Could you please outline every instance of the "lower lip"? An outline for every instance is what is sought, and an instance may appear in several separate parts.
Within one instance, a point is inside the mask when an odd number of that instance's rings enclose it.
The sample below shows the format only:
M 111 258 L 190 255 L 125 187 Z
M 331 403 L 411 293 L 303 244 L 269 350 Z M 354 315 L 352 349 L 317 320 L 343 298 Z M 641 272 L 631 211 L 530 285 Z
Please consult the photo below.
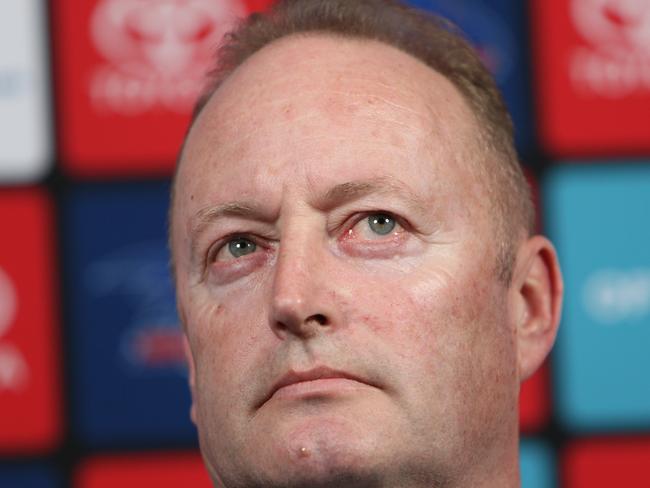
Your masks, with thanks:
M 367 388 L 370 386 L 358 381 L 346 378 L 325 378 L 295 383 L 285 386 L 277 390 L 272 396 L 272 398 L 293 398 L 310 397 L 330 395 Z

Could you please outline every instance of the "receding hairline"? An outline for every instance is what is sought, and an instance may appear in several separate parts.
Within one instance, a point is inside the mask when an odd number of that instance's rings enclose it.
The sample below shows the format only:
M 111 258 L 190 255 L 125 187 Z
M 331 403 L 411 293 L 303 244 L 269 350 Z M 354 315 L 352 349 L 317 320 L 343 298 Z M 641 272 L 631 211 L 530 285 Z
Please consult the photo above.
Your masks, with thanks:
M 197 104 L 188 128 L 185 139 L 189 136 L 191 129 L 196 123 L 207 106 L 231 81 L 237 74 L 251 62 L 270 50 L 282 49 L 285 44 L 291 45 L 297 41 L 304 40 L 322 39 L 338 41 L 345 43 L 364 45 L 375 45 L 406 56 L 427 71 L 434 74 L 452 87 L 459 96 L 466 109 L 470 112 L 472 117 L 478 118 L 469 101 L 457 84 L 442 72 L 432 67 L 419 57 L 399 46 L 385 40 L 324 30 L 312 30 L 291 33 L 273 40 L 262 46 L 248 56 L 239 64 L 227 73 L 209 92 L 209 96 L 205 97 Z M 422 93 L 425 97 L 430 90 L 423 89 Z

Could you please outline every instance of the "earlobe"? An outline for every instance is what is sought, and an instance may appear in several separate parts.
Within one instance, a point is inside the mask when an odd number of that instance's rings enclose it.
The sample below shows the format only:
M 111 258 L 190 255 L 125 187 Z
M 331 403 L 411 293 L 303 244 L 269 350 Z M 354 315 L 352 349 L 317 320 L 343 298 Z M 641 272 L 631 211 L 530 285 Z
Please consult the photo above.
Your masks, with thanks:
M 532 237 L 520 246 L 513 276 L 512 289 L 514 296 L 514 302 L 511 311 L 515 320 L 517 341 L 520 382 L 531 376 L 542 363 L 550 351 L 554 343 L 559 323 L 562 303 L 563 285 L 557 254 L 552 244 L 547 238 L 538 235 Z
M 187 336 L 184 332 L 183 337 L 183 346 L 184 354 L 186 359 L 188 370 L 188 378 L 189 386 L 191 394 L 191 398 L 190 417 L 193 423 L 196 425 L 195 388 L 195 367 L 193 357 Z

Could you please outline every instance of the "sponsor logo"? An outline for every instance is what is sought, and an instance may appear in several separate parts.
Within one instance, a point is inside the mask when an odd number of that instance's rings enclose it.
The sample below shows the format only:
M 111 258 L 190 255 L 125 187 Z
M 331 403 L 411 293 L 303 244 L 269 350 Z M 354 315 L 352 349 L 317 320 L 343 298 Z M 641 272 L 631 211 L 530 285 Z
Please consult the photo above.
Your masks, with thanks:
M 570 57 L 570 75 L 575 86 L 583 91 L 614 98 L 621 97 L 637 92 L 650 92 L 650 3 L 646 0 L 572 0 L 570 6 L 571 19 L 577 31 L 587 42 L 587 47 L 581 46 L 574 49 Z
M 7 390 L 12 390 L 16 391 L 20 390 L 26 386 L 28 378 L 28 368 L 23 355 L 14 345 L 6 342 L 3 338 L 8 332 L 15 318 L 17 307 L 17 299 L 14 287 L 8 275 L 0 268 L 0 392 Z
M 137 329 L 131 331 L 124 336 L 122 342 L 122 354 L 130 364 L 139 368 L 156 369 L 173 367 L 185 370 L 185 359 L 182 340 L 182 334 L 175 322 L 169 326 L 162 325 Z
M 613 325 L 643 318 L 650 315 L 650 269 L 646 268 L 627 270 L 606 269 L 595 272 L 588 277 L 583 288 L 583 303 L 588 314 L 596 321 L 605 325 Z
M 246 11 L 241 0 L 100 0 L 92 15 L 90 23 L 91 37 L 96 48 L 107 61 L 93 73 L 90 89 L 91 99 L 96 108 L 126 114 L 136 114 L 160 107 L 180 113 L 189 111 L 201 88 L 207 67 L 211 64 L 217 47 L 223 36 Z
M 159 372 L 166 373 L 173 369 L 185 374 L 186 370 L 183 347 L 182 333 L 179 326 L 175 304 L 175 296 L 169 272 L 168 263 L 169 257 L 163 242 L 156 241 L 133 244 L 117 250 L 90 265 L 86 271 L 86 281 L 92 293 L 100 299 L 119 298 L 124 300 L 124 308 L 129 310 L 128 324 L 122 335 L 118 352 L 122 364 L 132 374 L 154 374 Z

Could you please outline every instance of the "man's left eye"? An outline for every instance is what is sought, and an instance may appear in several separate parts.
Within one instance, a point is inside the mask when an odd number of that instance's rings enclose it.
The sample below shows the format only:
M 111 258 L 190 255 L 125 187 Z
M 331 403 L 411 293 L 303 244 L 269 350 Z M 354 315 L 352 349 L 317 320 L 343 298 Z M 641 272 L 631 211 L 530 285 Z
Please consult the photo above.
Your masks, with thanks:
M 216 247 L 208 252 L 208 261 L 211 263 L 228 261 L 237 259 L 256 252 L 258 246 L 254 241 L 248 238 L 240 236 L 230 238 L 230 239 L 218 247 Z
M 234 258 L 238 258 L 251 253 L 255 252 L 257 245 L 249 239 L 239 237 L 234 239 L 233 239 L 228 242 L 228 248 L 229 252 Z
M 396 227 L 396 223 L 395 218 L 388 214 L 384 213 L 375 213 L 377 214 L 372 214 L 367 217 L 368 225 L 372 232 L 379 235 L 387 235 L 391 233 Z
M 356 222 L 352 228 L 348 231 L 346 238 L 355 238 L 364 241 L 384 241 L 392 236 L 397 236 L 403 230 L 397 218 L 391 213 L 383 211 L 368 213 L 362 218 Z

